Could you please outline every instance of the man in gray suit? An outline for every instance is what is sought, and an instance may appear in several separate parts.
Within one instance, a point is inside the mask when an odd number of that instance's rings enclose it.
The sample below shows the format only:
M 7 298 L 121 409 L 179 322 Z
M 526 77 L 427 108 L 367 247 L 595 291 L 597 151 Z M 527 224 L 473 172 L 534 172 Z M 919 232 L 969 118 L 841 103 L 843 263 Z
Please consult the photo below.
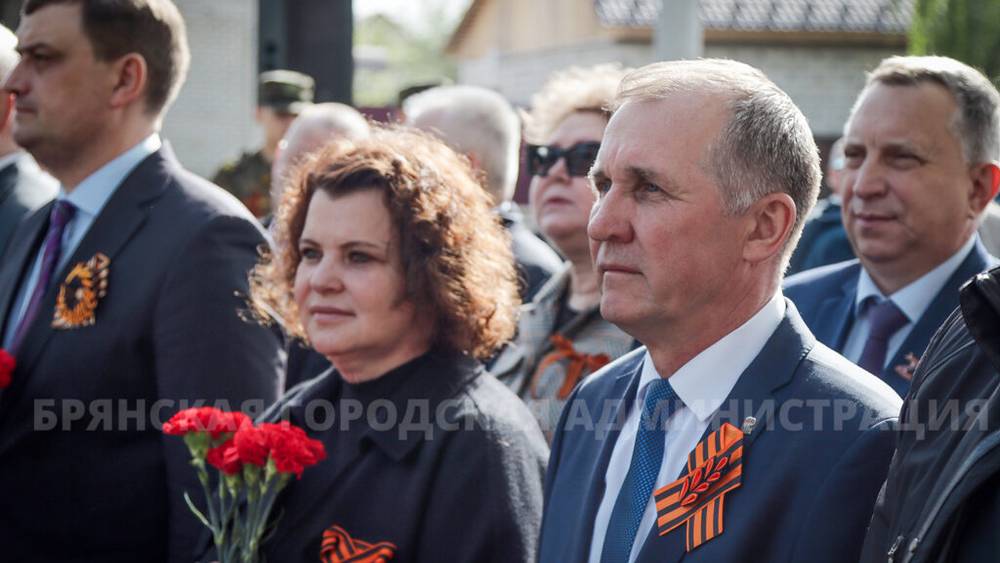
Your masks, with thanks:
M 163 436 L 158 426 L 180 408 L 208 403 L 228 410 L 262 408 L 277 397 L 284 360 L 280 338 L 270 329 L 243 321 L 249 272 L 265 239 L 262 228 L 232 195 L 183 169 L 159 133 L 162 117 L 183 82 L 189 59 L 184 22 L 171 0 L 27 0 L 17 32 L 21 60 L 3 84 L 16 99 L 15 139 L 62 184 L 57 200 L 25 218 L 0 263 L 0 339 L 17 361 L 10 384 L 0 393 L 0 540 L 6 561 L 143 562 L 191 562 L 202 528 L 185 504 L 183 493 L 201 489 L 182 440 Z
M 3 253 L 16 227 L 25 215 L 37 209 L 54 198 L 57 190 L 55 181 L 40 170 L 32 158 L 14 142 L 12 132 L 13 110 L 13 96 L 9 94 L 0 95 L 0 256 Z M 6 76 L 18 62 L 18 56 L 15 49 L 16 37 L 5 27 L 0 24 L 0 76 Z

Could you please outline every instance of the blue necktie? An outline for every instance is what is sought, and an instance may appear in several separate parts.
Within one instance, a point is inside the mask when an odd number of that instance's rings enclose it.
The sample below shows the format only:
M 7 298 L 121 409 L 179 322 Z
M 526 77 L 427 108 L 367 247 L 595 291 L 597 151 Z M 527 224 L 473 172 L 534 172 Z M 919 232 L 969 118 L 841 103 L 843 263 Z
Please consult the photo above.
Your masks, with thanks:
M 666 434 L 665 425 L 670 416 L 683 404 L 667 380 L 657 379 L 649 384 L 643 406 L 630 466 L 613 508 L 604 540 L 601 563 L 627 563 L 645 508 L 650 500 L 663 458 Z

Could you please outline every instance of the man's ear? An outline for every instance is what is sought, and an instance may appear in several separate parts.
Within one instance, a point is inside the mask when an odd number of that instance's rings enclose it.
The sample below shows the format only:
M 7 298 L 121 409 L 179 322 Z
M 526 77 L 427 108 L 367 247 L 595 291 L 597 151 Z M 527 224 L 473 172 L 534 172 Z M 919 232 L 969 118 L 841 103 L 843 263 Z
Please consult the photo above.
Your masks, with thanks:
M 970 193 L 970 209 L 976 217 L 996 196 L 1000 187 L 1000 166 L 994 162 L 974 164 L 970 170 L 970 177 L 972 184 L 972 189 Z
M 143 57 L 137 53 L 129 53 L 122 57 L 114 63 L 115 76 L 116 80 L 112 92 L 110 102 L 112 107 L 119 108 L 127 106 L 139 100 L 141 102 L 146 90 L 148 79 L 148 67 Z
M 795 223 L 796 217 L 796 206 L 791 197 L 785 193 L 772 193 L 765 196 L 753 204 L 745 215 L 747 221 L 747 234 L 744 245 L 743 255 L 746 260 L 752 263 L 759 263 L 769 259 L 781 253 Z

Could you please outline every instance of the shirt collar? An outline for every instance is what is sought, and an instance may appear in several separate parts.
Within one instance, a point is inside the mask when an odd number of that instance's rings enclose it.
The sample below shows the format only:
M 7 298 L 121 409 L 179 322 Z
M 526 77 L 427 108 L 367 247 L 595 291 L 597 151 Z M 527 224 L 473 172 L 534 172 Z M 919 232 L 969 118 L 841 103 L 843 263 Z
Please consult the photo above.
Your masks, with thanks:
M 786 306 L 782 293 L 778 291 L 757 313 L 743 324 L 704 350 L 685 364 L 668 378 L 675 392 L 688 408 L 703 422 L 707 421 L 721 406 L 742 374 L 756 357 L 784 318 Z M 645 356 L 636 400 L 639 407 L 643 404 L 649 384 L 661 377 L 653 365 L 651 354 L 647 351 Z
M 161 148 L 162 142 L 158 134 L 154 132 L 139 143 L 110 161 L 87 177 L 68 194 L 61 186 L 58 198 L 72 203 L 78 212 L 83 212 L 93 217 L 97 216 L 122 182 L 140 162 Z
M 921 317 L 935 296 L 972 250 L 976 242 L 978 235 L 974 234 L 957 252 L 933 269 L 914 281 L 889 296 L 892 300 L 906 316 L 911 324 Z M 866 301 L 874 296 L 876 302 L 886 298 L 878 288 L 873 280 L 866 270 L 862 267 L 859 279 L 855 303 L 855 317 L 860 316 L 863 312 Z

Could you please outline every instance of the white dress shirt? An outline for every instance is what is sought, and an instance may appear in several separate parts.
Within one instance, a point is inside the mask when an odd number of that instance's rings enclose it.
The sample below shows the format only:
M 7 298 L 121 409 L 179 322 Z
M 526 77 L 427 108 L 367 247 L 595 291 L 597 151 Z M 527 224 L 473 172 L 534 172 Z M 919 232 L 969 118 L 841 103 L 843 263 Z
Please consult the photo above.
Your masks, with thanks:
M 689 453 L 697 446 L 708 426 L 711 418 L 723 404 L 742 374 L 759 353 L 784 318 L 786 305 L 780 290 L 763 308 L 742 325 L 698 354 L 669 377 L 672 387 L 684 404 L 668 419 L 663 461 L 653 491 L 677 480 L 686 465 Z M 589 558 L 589 563 L 599 563 L 610 516 L 630 466 L 642 407 L 650 383 L 659 378 L 648 351 L 643 360 L 641 377 L 636 398 L 613 449 L 605 476 L 605 490 L 595 518 Z M 634 562 L 655 521 L 655 504 L 650 494 L 628 561 Z
M 978 236 L 974 234 L 958 252 L 921 277 L 887 297 L 878 288 L 866 270 L 862 267 L 859 279 L 854 307 L 855 320 L 849 332 L 843 348 L 843 355 L 855 363 L 859 362 L 870 332 L 869 315 L 870 307 L 862 306 L 869 297 L 876 296 L 876 303 L 887 298 L 891 299 L 904 314 L 908 322 L 896 332 L 888 341 L 884 367 L 892 360 L 917 322 L 950 278 L 973 249 Z M 922 350 L 912 352 L 920 354 Z
M 61 187 L 56 200 L 66 200 L 75 207 L 74 217 L 65 225 L 60 246 L 60 258 L 53 272 L 53 277 L 57 275 L 67 263 L 99 214 L 123 181 L 143 160 L 161 148 L 162 142 L 158 134 L 153 133 L 138 144 L 107 163 L 82 181 L 69 194 Z M 29 299 L 39 277 L 44 250 L 44 242 L 39 247 L 27 276 L 22 279 L 11 310 L 3 340 L 3 347 L 9 346 L 13 340 L 15 329 L 26 312 Z M 54 278 L 49 283 L 56 283 Z

